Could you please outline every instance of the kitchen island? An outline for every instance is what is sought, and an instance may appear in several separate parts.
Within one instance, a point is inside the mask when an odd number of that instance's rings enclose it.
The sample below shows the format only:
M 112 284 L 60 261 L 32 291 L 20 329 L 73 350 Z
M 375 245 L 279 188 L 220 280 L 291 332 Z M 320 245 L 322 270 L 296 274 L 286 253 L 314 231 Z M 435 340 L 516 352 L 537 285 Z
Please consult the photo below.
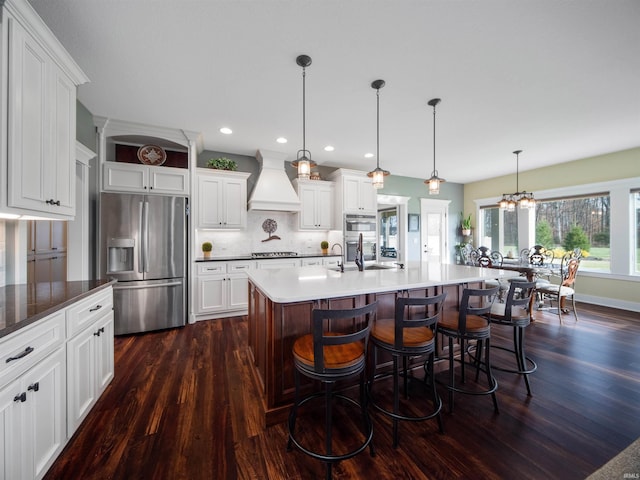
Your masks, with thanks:
M 378 302 L 376 316 L 381 317 L 392 317 L 397 296 L 428 296 L 447 291 L 446 307 L 455 308 L 459 303 L 462 289 L 466 286 L 480 287 L 485 280 L 497 278 L 505 279 L 516 276 L 517 272 L 467 266 L 416 262 L 407 264 L 406 268 L 392 267 L 361 271 L 348 269 L 343 273 L 337 270 L 316 266 L 269 270 L 249 269 L 248 342 L 252 358 L 254 376 L 262 394 L 262 403 L 266 425 L 278 423 L 285 420 L 294 396 L 294 384 L 292 346 L 297 338 L 312 331 L 311 313 L 314 308 L 337 309 L 359 307 L 374 301 Z M 307 382 L 303 388 L 312 388 L 312 382 Z M 381 357 L 379 363 L 387 362 L 388 358 Z

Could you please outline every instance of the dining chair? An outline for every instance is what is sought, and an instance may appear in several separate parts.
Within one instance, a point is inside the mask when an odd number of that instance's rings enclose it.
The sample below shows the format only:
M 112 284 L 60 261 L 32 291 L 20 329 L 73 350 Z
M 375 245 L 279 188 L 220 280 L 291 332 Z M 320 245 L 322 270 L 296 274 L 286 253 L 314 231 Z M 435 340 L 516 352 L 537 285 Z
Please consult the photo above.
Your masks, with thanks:
M 564 305 L 567 297 L 571 297 L 572 307 L 576 322 L 578 321 L 578 317 L 575 302 L 575 284 L 577 272 L 580 264 L 580 259 L 570 256 L 565 263 L 561 264 L 560 276 L 558 284 L 552 283 L 537 286 L 537 291 L 541 296 L 543 301 L 548 298 L 551 305 L 554 299 L 558 303 L 557 311 L 560 323 L 563 324 L 562 313 L 568 313 L 568 309 L 566 309 Z
M 448 382 L 445 387 L 449 390 L 449 411 L 453 413 L 454 399 L 454 392 L 472 395 L 491 395 L 495 412 L 499 413 L 497 399 L 495 394 L 498 384 L 491 370 L 490 349 L 490 322 L 486 316 L 491 308 L 499 288 L 495 287 L 485 289 L 463 288 L 460 305 L 456 308 L 446 308 L 438 324 L 437 332 L 448 338 Z M 487 386 L 479 384 L 477 375 L 473 386 L 466 386 L 465 366 L 475 366 L 477 374 L 480 370 L 486 374 Z M 484 347 L 484 358 L 480 349 L 476 349 L 476 355 L 472 364 L 467 358 L 469 354 L 468 347 L 470 342 L 480 340 L 485 341 L 479 343 Z M 460 372 L 459 377 L 461 386 L 456 385 L 455 365 L 457 360 L 460 366 Z M 454 341 L 460 342 L 459 359 L 454 358 Z
M 295 390 L 294 403 L 290 412 L 288 425 L 289 431 L 287 450 L 290 451 L 294 445 L 304 453 L 326 464 L 326 478 L 330 479 L 332 475 L 332 465 L 339 461 L 349 459 L 365 450 L 369 445 L 371 456 L 375 454 L 372 441 L 373 435 L 373 427 L 368 411 L 365 384 L 366 377 L 365 369 L 369 336 L 378 303 L 374 302 L 362 307 L 336 310 L 316 309 L 312 310 L 312 333 L 301 336 L 294 343 L 293 349 Z M 360 409 L 363 424 L 361 441 L 347 453 L 334 453 L 333 437 L 333 399 L 339 399 Z M 314 449 L 302 441 L 304 432 L 296 432 L 296 422 L 299 408 L 308 402 L 318 397 L 324 397 L 325 422 L 324 427 L 324 451 Z M 360 374 L 360 392 L 358 401 L 341 393 L 334 392 L 333 387 L 336 382 Z M 300 399 L 300 374 L 324 384 L 324 391 L 313 393 Z M 348 324 L 353 326 L 345 331 L 337 326 Z
M 434 377 L 435 331 L 447 292 L 429 297 L 398 297 L 395 302 L 394 318 L 381 319 L 377 318 L 373 325 L 370 337 L 373 355 L 373 367 L 370 372 L 369 391 L 371 405 L 392 419 L 393 429 L 393 448 L 398 447 L 398 424 L 400 420 L 417 422 L 437 418 L 440 432 L 444 433 L 441 416 L 442 402 L 438 394 Z M 392 355 L 393 361 L 393 398 L 392 407 L 374 394 L 374 387 L 376 383 L 375 370 L 378 348 Z M 411 358 L 427 356 L 422 364 L 426 375 L 420 383 L 425 385 L 430 392 L 432 406 L 426 414 L 424 408 L 420 409 L 413 397 L 409 402 L 408 380 L 419 380 L 409 374 L 408 364 Z M 402 357 L 403 396 L 405 401 L 403 405 L 405 411 L 401 412 L 398 359 Z
M 503 257 L 501 253 L 497 251 L 492 251 L 487 247 L 480 246 L 474 253 L 472 257 L 473 259 L 473 264 L 480 267 L 493 268 L 502 266 L 503 262 Z M 485 287 L 492 287 L 499 286 L 498 299 L 502 302 L 504 293 L 508 290 L 508 286 L 500 281 L 500 279 L 489 279 L 485 280 Z

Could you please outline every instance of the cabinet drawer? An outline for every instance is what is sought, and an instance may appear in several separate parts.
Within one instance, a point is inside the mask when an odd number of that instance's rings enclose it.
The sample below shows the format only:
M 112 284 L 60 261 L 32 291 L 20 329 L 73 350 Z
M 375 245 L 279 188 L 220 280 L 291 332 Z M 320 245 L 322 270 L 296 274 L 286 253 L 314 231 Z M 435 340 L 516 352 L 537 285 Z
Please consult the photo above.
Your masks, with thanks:
M 231 262 L 228 264 L 227 271 L 229 273 L 240 273 L 248 271 L 251 268 L 255 266 L 255 262 Z
M 211 262 L 198 263 L 198 275 L 209 275 L 222 274 L 226 273 L 226 263 L 216 262 L 217 263 Z
M 67 327 L 67 337 L 70 338 L 82 330 L 88 327 L 93 323 L 104 316 L 108 312 L 113 311 L 113 293 L 110 287 L 76 303 L 67 309 L 66 315 Z
M 65 311 L 60 311 L 38 321 L 32 325 L 6 337 L 0 341 L 0 387 L 13 380 L 54 350 L 65 343 Z

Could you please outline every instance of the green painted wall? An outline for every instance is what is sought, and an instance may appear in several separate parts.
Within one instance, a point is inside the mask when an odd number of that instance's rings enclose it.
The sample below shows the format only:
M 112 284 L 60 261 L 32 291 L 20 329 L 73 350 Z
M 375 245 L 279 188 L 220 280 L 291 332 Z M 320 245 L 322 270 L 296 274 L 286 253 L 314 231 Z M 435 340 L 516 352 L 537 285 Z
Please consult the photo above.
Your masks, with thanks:
M 93 117 L 91 113 L 81 102 L 77 101 L 76 106 L 76 139 L 85 146 L 95 152 L 97 152 L 96 128 L 93 122 Z
M 422 178 L 417 178 L 392 175 L 385 178 L 384 186 L 378 193 L 390 195 L 398 195 L 410 197 L 407 208 L 409 213 L 420 213 L 420 198 L 443 200 L 450 200 L 448 224 L 449 254 L 450 260 L 453 264 L 455 257 L 454 245 L 462 241 L 459 229 L 460 218 L 463 202 L 463 185 L 449 182 L 442 184 L 439 195 L 429 195 L 427 186 Z M 420 261 L 420 232 L 408 232 L 408 261 Z
M 616 152 L 522 172 L 518 175 L 520 188 L 532 192 L 569 186 L 640 177 L 640 147 Z M 620 280 L 603 277 L 579 277 L 577 288 L 578 294 L 597 296 L 638 303 L 639 282 L 635 281 Z M 504 192 L 511 192 L 516 188 L 516 174 L 464 184 L 464 203 L 466 212 L 475 212 L 474 200 L 500 196 Z M 472 222 L 475 227 L 476 221 L 474 217 Z

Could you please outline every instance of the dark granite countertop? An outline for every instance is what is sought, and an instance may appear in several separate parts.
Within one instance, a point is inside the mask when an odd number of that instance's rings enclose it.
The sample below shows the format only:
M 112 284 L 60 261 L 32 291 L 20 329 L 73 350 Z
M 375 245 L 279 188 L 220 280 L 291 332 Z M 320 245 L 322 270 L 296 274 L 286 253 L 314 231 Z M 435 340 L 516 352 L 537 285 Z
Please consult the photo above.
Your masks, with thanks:
M 90 281 L 76 281 L 10 285 L 0 288 L 0 338 L 12 333 L 68 306 L 87 296 L 107 287 L 116 282 L 112 280 L 92 280 Z
M 237 256 L 220 256 L 212 257 L 208 258 L 200 257 L 195 258 L 195 262 L 210 262 L 221 261 L 264 260 L 284 259 L 289 258 L 305 258 L 328 257 L 340 257 L 340 254 L 324 254 L 320 253 L 318 254 L 302 254 L 286 256 L 264 257 L 252 257 L 251 255 Z

